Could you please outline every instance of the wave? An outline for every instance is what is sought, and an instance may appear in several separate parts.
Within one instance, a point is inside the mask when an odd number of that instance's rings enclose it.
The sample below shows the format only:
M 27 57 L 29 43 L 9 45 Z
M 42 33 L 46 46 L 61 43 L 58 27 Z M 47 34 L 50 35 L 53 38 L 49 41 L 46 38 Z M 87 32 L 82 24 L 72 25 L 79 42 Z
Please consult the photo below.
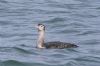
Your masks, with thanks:
M 27 66 L 25 63 L 14 60 L 6 60 L 8 61 L 3 61 L 2 64 L 2 66 Z
M 14 60 L 7 60 L 2 62 L 2 66 L 53 66 L 51 65 L 50 65 L 42 63 L 38 63 L 32 62 L 34 63 L 26 62 L 22 62 Z M 0 64 L 0 66 L 1 66 L 1 65 Z
M 34 51 L 34 47 L 32 47 L 32 49 L 31 49 L 31 47 L 28 46 L 25 46 L 25 45 L 21 45 L 17 47 L 0 47 L 0 52 L 7 52 L 8 53 L 8 52 L 11 52 L 14 53 L 14 52 L 17 52 L 19 54 L 20 53 L 20 54 L 34 54 L 34 55 L 37 55 L 37 53 L 36 52 L 33 52 Z M 30 49 L 28 49 L 29 47 Z M 32 50 L 33 50 L 33 51 Z

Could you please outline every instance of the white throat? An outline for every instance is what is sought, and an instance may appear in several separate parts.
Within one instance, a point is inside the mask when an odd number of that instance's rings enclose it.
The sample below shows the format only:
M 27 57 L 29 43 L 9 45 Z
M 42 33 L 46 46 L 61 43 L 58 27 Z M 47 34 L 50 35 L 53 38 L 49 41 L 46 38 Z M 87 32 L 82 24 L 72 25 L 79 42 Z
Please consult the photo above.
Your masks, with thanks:
M 45 48 L 44 43 L 45 31 L 43 30 L 44 31 L 39 31 L 38 42 L 37 40 L 38 46 L 38 48 Z

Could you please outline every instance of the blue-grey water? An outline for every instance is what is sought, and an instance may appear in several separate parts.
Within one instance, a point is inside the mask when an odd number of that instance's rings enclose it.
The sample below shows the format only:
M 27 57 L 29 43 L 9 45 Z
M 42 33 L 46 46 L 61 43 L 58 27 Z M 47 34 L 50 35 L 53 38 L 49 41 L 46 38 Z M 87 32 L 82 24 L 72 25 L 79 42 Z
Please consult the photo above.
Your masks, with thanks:
M 0 0 L 0 66 L 100 66 L 100 0 Z M 34 25 L 38 24 L 39 23 L 44 23 L 42 24 L 46 25 L 46 35 L 45 40 L 46 42 L 51 41 L 61 41 L 65 42 L 74 43 L 79 46 L 78 48 L 58 49 L 40 49 L 36 48 L 37 37 L 38 33 Z

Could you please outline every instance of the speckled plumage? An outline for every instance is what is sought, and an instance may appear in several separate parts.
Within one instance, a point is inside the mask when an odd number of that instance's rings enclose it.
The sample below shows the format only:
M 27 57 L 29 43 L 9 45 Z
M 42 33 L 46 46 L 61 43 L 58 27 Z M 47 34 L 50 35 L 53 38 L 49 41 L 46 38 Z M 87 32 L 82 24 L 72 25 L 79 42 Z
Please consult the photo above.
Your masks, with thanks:
M 75 48 L 79 46 L 69 43 L 57 41 L 53 41 L 55 42 L 50 42 L 44 43 L 45 48 L 57 48 L 61 49 L 66 48 Z

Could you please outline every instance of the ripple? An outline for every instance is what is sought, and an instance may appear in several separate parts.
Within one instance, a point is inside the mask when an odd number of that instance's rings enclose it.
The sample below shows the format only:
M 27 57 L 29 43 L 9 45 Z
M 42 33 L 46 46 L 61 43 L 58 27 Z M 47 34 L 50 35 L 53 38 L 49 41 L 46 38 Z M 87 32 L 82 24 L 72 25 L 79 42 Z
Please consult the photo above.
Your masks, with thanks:
M 100 57 L 88 56 L 84 57 L 83 57 L 75 59 L 76 61 L 80 61 L 83 62 L 81 61 L 88 62 L 93 62 L 100 63 Z
M 51 57 L 58 58 L 65 58 L 66 55 L 62 54 L 54 54 L 52 55 L 51 56 Z
M 48 22 L 52 22 L 54 23 L 57 22 L 55 23 L 60 22 L 62 21 L 62 22 L 66 19 L 62 18 L 54 18 L 49 20 L 48 21 Z
M 6 60 L 8 61 L 4 61 L 3 60 L 2 65 L 7 66 L 28 66 L 26 64 L 15 60 Z
M 93 38 L 89 40 L 86 40 L 82 43 L 89 45 L 99 44 L 100 42 L 100 41 L 94 38 Z
M 0 21 L 0 25 L 3 26 L 10 25 L 14 24 L 10 21 Z
M 20 53 L 29 54 L 30 52 L 29 51 L 24 49 L 21 47 L 22 48 L 16 47 L 14 47 L 12 48 L 16 50 L 14 51 L 19 51 Z
M 39 54 L 35 52 L 34 50 L 36 49 L 36 47 L 30 47 L 31 46 L 21 45 L 17 47 L 0 47 L 0 52 L 5 52 L 6 54 L 7 52 L 11 52 L 14 53 L 14 52 L 19 54 L 34 54 L 35 55 Z M 34 51 L 34 52 L 33 51 Z
M 27 34 L 23 33 L 25 34 L 0 34 L 0 37 L 4 38 L 8 38 L 17 36 L 21 37 L 32 36 L 33 36 L 33 34 L 29 34 L 25 33 Z
M 47 64 L 40 63 L 36 63 L 32 62 L 34 63 L 22 62 L 15 60 L 6 60 L 8 61 L 3 61 L 2 64 L 4 66 L 31 66 L 36 65 L 34 66 L 39 66 L 44 65 L 42 66 L 47 66 Z
M 85 28 L 83 27 L 87 28 L 85 27 L 91 27 L 86 24 L 84 24 L 81 22 L 76 23 L 78 22 L 73 22 L 67 25 L 70 26 L 77 28 Z
M 8 3 L 8 1 L 4 0 L 0 0 L 0 3 Z
M 77 35 L 90 35 L 99 33 L 98 29 L 97 31 L 93 30 L 86 30 L 88 31 L 79 32 L 81 33 Z

